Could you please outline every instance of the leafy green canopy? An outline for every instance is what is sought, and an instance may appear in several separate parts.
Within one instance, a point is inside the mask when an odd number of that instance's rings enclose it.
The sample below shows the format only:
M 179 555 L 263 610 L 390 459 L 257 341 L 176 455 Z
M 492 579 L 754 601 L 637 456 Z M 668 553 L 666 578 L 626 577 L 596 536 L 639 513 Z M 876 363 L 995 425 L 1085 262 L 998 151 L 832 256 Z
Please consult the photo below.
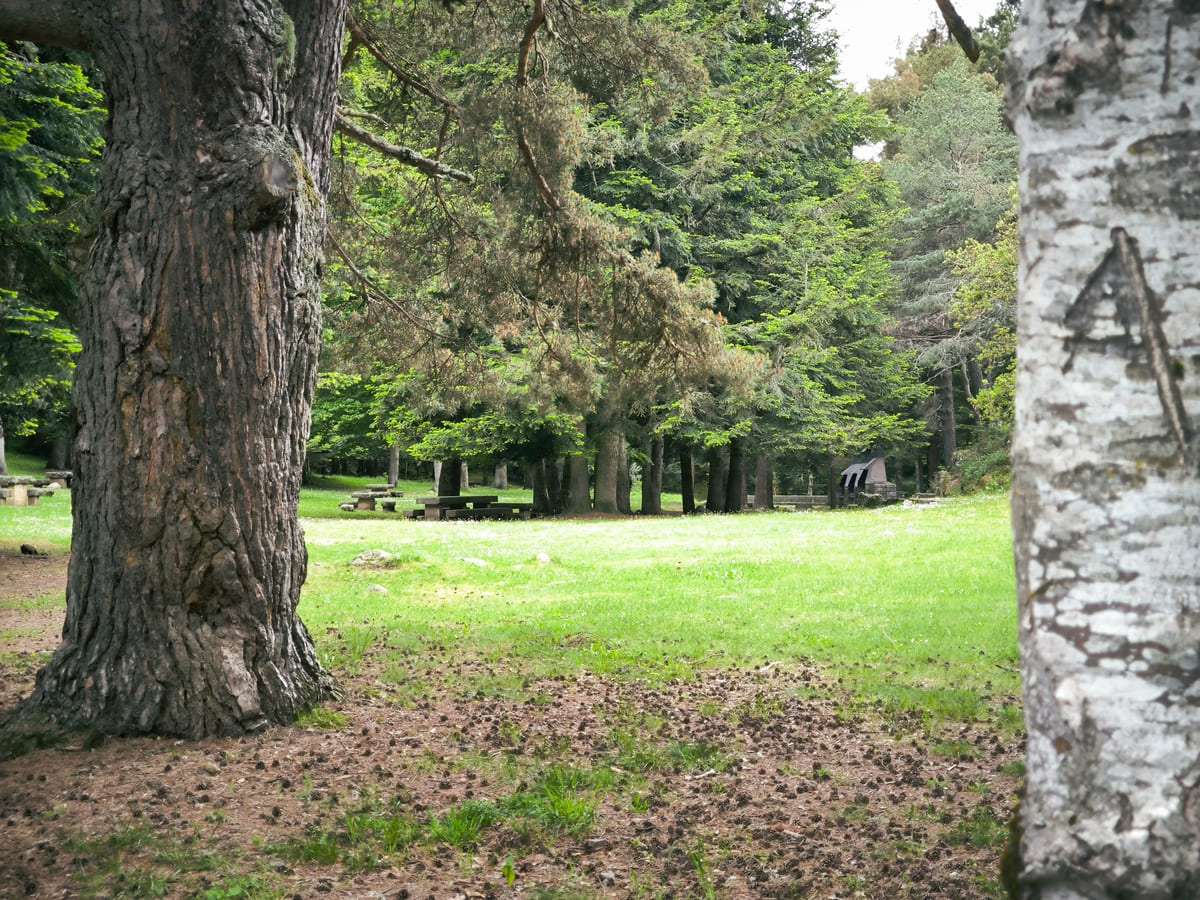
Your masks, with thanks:
M 709 85 L 662 122 L 645 124 L 612 103 L 597 108 L 608 137 L 609 156 L 589 160 L 577 178 L 582 190 L 611 216 L 634 229 L 637 241 L 680 271 L 699 270 L 717 286 L 717 308 L 728 321 L 726 341 L 763 361 L 749 393 L 711 392 L 672 404 L 667 421 L 680 436 L 711 445 L 750 436 L 764 453 L 839 452 L 907 438 L 920 428 L 908 417 L 914 400 L 924 392 L 882 332 L 882 308 L 891 288 L 883 253 L 897 199 L 874 165 L 854 159 L 854 147 L 876 140 L 887 122 L 835 78 L 835 35 L 822 29 L 823 4 L 804 3 L 785 8 L 716 2 L 689 6 L 687 25 L 702 55 Z
M 0 45 L 0 433 L 26 434 L 66 416 L 71 375 L 79 345 L 68 327 L 75 305 L 75 288 L 66 257 L 84 216 L 81 201 L 93 192 L 100 149 L 101 98 L 78 63 L 58 51 L 42 50 L 30 44 Z
M 637 15 L 629 4 L 613 3 L 586 10 L 554 6 L 532 45 L 527 39 L 536 21 L 523 9 L 489 8 L 469 16 L 448 15 L 436 4 L 416 4 L 409 9 L 361 4 L 355 22 L 370 53 L 356 54 L 344 88 L 347 115 L 474 177 L 470 186 L 429 179 L 346 141 L 335 148 L 342 163 L 335 195 L 335 236 L 342 259 L 330 295 L 329 365 L 368 374 L 398 373 L 396 395 L 405 395 L 443 447 L 449 434 L 460 435 L 463 453 L 487 444 L 470 435 L 493 432 L 490 416 L 512 423 L 514 438 L 570 416 L 621 416 L 651 397 L 679 395 L 720 376 L 728 357 L 706 279 L 662 267 L 653 252 L 633 245 L 624 222 L 576 190 L 580 161 L 605 153 L 614 136 L 597 117 L 596 92 L 648 121 L 663 117 L 702 77 L 687 41 L 680 47 L 669 11 Z M 423 439 L 407 425 L 391 429 Z

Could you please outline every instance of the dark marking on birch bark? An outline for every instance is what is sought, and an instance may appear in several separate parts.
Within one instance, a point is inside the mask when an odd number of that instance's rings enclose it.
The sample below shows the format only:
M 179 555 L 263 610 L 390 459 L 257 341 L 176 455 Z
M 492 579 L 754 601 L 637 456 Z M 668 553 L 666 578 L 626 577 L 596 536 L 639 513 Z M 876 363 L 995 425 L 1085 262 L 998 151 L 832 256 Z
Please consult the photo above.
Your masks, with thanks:
M 1165 96 L 1168 93 L 1170 84 L 1172 41 L 1173 21 L 1169 19 L 1167 21 L 1163 55 L 1164 59 L 1163 77 L 1160 86 L 1160 93 Z
M 1167 210 L 1186 220 L 1200 220 L 1200 185 L 1192 175 L 1200 165 L 1200 130 L 1182 130 L 1148 137 L 1132 143 L 1116 163 L 1113 184 L 1114 199 L 1122 206 L 1129 209 L 1159 213 Z
M 1136 243 L 1122 227 L 1112 230 L 1113 245 L 1068 310 L 1064 322 L 1074 333 L 1064 342 L 1069 353 L 1064 374 L 1073 367 L 1076 355 L 1080 350 L 1122 356 L 1134 363 L 1145 362 L 1155 382 L 1164 413 L 1177 447 L 1177 461 L 1184 466 L 1193 454 L 1191 426 L 1178 384 L 1180 373 L 1171 358 L 1162 325 L 1164 317 L 1159 300 L 1147 284 Z M 1139 367 L 1130 367 L 1126 373 L 1136 372 Z

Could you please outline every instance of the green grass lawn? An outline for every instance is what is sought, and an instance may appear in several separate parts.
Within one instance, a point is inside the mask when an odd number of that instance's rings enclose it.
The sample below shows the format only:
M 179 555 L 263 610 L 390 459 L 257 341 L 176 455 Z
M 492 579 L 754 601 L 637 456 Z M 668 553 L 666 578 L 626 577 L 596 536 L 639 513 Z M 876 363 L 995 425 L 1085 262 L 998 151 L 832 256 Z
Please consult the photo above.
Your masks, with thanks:
M 691 677 L 700 669 L 731 665 L 817 665 L 852 701 L 915 708 L 937 717 L 968 718 L 1016 703 L 1019 687 L 1015 592 L 1007 498 L 995 494 L 953 499 L 934 506 L 710 516 L 486 522 L 424 522 L 386 513 L 343 513 L 336 504 L 369 479 L 331 480 L 302 492 L 301 513 L 310 552 L 310 569 L 299 610 L 330 666 L 352 666 L 370 650 L 429 656 L 431 668 L 452 657 L 506 662 L 463 688 L 491 692 L 517 689 L 531 678 L 585 670 L 659 680 Z M 69 492 L 59 492 L 32 509 L 0 506 L 0 550 L 26 543 L 65 553 L 70 535 Z M 385 566 L 351 565 L 367 549 L 393 554 Z M 402 485 L 409 501 L 430 486 L 415 482 Z M 528 493 L 512 489 L 505 497 L 528 500 Z
M 311 564 L 300 612 L 333 664 L 383 644 L 405 654 L 426 648 L 508 662 L 527 677 L 586 670 L 657 679 L 689 677 L 699 668 L 726 665 L 816 663 L 858 699 L 926 710 L 934 715 L 970 718 L 990 702 L 1012 703 L 1018 688 L 1015 590 L 1006 497 L 990 495 L 919 507 L 687 517 L 509 522 L 423 522 L 379 517 L 306 520 Z M 393 554 L 384 567 L 353 566 L 350 561 L 367 549 Z

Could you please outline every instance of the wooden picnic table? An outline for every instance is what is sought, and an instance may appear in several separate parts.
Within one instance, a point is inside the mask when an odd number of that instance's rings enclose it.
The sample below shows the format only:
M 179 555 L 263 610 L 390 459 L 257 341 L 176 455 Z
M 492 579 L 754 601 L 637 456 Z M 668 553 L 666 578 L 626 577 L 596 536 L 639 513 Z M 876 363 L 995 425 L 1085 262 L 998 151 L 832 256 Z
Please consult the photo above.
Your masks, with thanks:
M 406 517 L 442 520 L 453 519 L 528 519 L 532 516 L 533 503 L 502 500 L 496 495 L 457 495 L 453 496 L 421 497 L 414 500 L 420 507 L 405 512 Z
M 452 512 L 468 510 L 472 512 L 485 510 L 500 499 L 498 495 L 441 495 L 443 496 L 421 497 L 415 498 L 415 502 L 425 508 L 412 510 L 413 516 L 418 518 L 443 519 L 457 517 L 447 514 Z

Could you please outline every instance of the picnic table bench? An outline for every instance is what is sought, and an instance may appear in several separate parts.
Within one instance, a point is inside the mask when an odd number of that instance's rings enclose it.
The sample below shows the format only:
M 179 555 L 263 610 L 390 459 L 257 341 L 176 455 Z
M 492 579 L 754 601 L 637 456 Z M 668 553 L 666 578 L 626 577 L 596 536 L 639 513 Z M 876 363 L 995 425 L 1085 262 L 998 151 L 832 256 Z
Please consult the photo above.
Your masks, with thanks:
M 526 519 L 531 518 L 533 503 L 501 501 L 498 495 L 450 495 L 415 498 L 419 508 L 405 511 L 405 517 L 445 520 L 450 519 L 519 518 Z
M 404 492 L 393 488 L 388 485 L 368 485 L 365 490 L 352 493 L 351 497 L 354 502 L 338 504 L 343 511 L 374 511 L 376 507 L 376 500 L 380 501 L 384 511 L 391 512 L 396 512 L 396 498 L 404 497 Z
M 777 494 L 773 498 L 774 507 L 790 506 L 796 509 L 810 509 L 816 507 L 826 507 L 830 504 L 828 496 L 823 494 L 799 494 L 795 495 Z M 748 495 L 746 504 L 749 508 L 754 506 L 754 495 Z
M 42 495 L 50 496 L 54 491 L 47 488 L 52 483 L 47 479 L 30 476 L 13 476 L 5 475 L 0 477 L 0 501 L 13 506 L 37 506 Z

